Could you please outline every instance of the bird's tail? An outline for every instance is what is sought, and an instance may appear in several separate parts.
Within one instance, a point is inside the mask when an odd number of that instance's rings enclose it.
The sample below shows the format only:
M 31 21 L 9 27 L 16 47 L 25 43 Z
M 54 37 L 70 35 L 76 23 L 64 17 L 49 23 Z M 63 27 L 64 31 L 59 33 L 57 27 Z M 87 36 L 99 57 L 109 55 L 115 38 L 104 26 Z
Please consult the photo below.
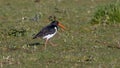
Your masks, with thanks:
M 41 33 L 37 33 L 33 38 L 34 39 L 40 37 L 41 37 Z
M 38 37 L 35 36 L 31 39 L 34 39 Z

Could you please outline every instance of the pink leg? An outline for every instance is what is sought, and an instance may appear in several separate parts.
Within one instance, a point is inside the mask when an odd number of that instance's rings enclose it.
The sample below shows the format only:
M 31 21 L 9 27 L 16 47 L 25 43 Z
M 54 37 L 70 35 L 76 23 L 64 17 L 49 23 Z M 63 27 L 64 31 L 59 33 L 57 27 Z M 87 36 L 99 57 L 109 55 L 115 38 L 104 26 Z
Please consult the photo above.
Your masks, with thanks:
M 56 46 L 58 45 L 54 44 L 50 41 L 49 42 L 52 46 Z
M 48 44 L 48 39 L 45 40 L 45 45 L 44 49 L 46 50 L 47 42 Z

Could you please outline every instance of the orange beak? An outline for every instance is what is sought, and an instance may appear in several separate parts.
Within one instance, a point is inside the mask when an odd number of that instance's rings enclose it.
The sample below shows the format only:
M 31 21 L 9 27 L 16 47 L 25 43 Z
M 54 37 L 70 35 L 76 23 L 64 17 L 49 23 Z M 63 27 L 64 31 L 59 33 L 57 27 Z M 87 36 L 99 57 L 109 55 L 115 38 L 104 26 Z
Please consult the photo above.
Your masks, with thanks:
M 60 23 L 57 25 L 59 26 L 63 29 L 65 30 L 67 28 Z

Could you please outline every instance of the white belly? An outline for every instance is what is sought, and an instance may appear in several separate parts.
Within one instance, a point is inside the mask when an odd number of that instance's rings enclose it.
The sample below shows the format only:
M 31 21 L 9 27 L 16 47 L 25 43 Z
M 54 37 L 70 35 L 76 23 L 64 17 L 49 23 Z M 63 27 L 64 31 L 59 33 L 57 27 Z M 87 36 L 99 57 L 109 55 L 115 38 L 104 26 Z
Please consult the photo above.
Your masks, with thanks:
M 57 32 L 57 28 L 55 26 L 55 33 L 44 36 L 43 39 L 47 39 L 47 40 L 54 36 Z

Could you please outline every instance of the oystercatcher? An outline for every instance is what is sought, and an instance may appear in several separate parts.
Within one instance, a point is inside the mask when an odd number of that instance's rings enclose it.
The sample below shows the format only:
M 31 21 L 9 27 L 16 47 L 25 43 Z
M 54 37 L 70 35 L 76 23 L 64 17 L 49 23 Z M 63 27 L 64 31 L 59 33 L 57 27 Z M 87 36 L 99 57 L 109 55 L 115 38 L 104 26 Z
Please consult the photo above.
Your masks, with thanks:
M 45 39 L 45 48 L 46 50 L 46 46 L 48 42 L 53 46 L 56 46 L 51 42 L 49 41 L 50 39 L 51 38 L 56 34 L 58 30 L 58 26 L 59 26 L 63 29 L 66 29 L 66 27 L 62 25 L 62 24 L 55 20 L 56 21 L 52 21 L 49 25 L 45 27 L 32 38 L 34 39 L 39 37 L 43 37 L 41 38 Z

